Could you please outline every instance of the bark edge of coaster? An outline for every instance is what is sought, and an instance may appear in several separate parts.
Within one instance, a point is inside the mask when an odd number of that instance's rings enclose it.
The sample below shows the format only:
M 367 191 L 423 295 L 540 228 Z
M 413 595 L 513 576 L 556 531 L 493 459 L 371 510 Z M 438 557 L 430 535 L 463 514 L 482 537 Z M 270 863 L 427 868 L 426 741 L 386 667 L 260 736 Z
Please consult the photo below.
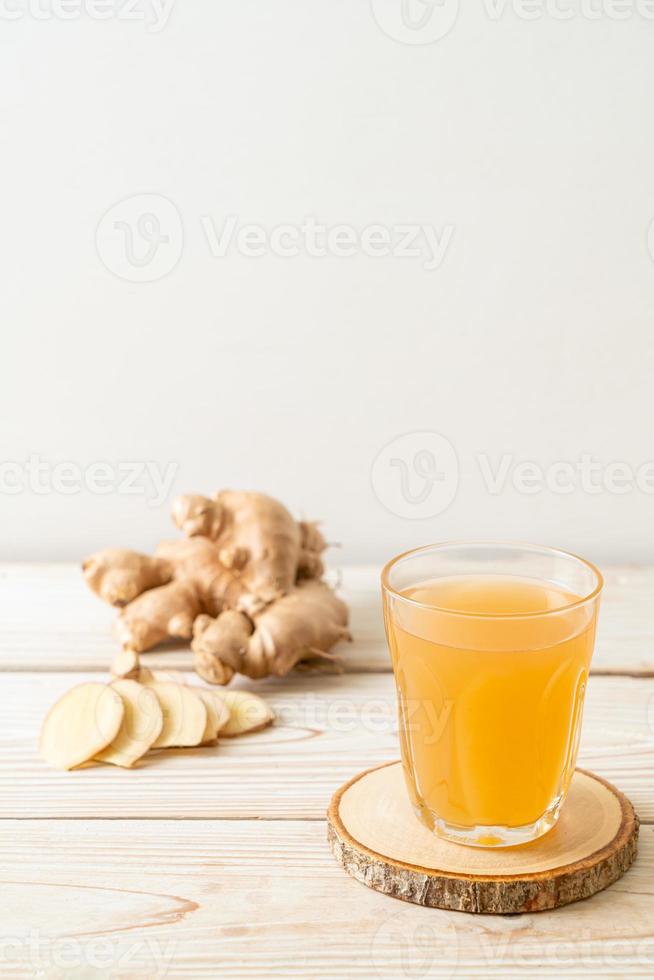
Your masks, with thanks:
M 476 913 L 512 914 L 553 909 L 594 895 L 622 877 L 636 857 L 639 820 L 629 799 L 602 777 L 577 768 L 557 825 L 549 833 L 529 844 L 506 848 L 483 848 L 463 846 L 439 839 L 418 820 L 407 797 L 401 762 L 389 762 L 360 773 L 335 792 L 327 813 L 328 840 L 337 862 L 349 874 L 373 890 L 421 906 Z

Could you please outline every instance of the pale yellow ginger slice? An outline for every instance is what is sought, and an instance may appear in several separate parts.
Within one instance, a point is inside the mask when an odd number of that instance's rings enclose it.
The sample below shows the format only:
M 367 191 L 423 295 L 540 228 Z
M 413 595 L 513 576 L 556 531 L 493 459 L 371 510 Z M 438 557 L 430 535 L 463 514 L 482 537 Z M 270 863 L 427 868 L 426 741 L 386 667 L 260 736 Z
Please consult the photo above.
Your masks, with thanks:
M 201 744 L 209 744 L 215 741 L 221 731 L 228 724 L 231 714 L 222 696 L 213 692 L 194 686 L 191 689 L 203 702 L 207 711 L 207 723 Z
M 124 704 L 118 692 L 108 685 L 95 682 L 78 685 L 66 692 L 49 712 L 43 724 L 40 741 L 40 753 L 43 759 L 56 769 L 68 770 L 87 762 L 113 742 L 119 731 L 125 712 Z
M 122 679 L 114 682 L 111 686 L 123 700 L 125 711 L 121 726 L 116 737 L 107 748 L 95 755 L 95 760 L 123 767 L 129 768 L 149 750 L 161 733 L 163 726 L 163 712 L 156 694 L 153 690 L 131 679 Z
M 202 741 L 207 724 L 207 710 L 202 700 L 188 686 L 168 681 L 150 680 L 147 685 L 155 693 L 163 711 L 163 728 L 151 748 L 184 747 L 198 746 Z
M 137 679 L 140 668 L 138 654 L 134 651 L 130 649 L 123 649 L 116 654 L 112 662 L 110 670 L 113 676 L 119 678 L 128 678 Z
M 260 697 L 248 691 L 241 691 L 233 690 L 214 694 L 223 699 L 230 713 L 230 719 L 220 732 L 221 736 L 232 737 L 257 731 L 266 727 L 274 721 L 274 713 L 267 703 Z

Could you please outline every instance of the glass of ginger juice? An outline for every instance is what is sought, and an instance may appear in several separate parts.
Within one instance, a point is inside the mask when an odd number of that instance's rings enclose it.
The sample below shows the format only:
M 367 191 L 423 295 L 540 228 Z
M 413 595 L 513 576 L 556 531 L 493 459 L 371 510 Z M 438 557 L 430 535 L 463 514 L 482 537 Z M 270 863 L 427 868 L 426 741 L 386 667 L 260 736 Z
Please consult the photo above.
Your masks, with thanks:
M 540 837 L 556 824 L 575 767 L 589 667 L 593 651 L 602 577 L 591 563 L 560 550 L 529 545 L 444 543 L 412 550 L 390 561 L 381 573 L 385 625 L 397 690 L 402 761 L 409 795 L 418 817 L 436 834 L 457 843 L 489 847 L 522 844 Z

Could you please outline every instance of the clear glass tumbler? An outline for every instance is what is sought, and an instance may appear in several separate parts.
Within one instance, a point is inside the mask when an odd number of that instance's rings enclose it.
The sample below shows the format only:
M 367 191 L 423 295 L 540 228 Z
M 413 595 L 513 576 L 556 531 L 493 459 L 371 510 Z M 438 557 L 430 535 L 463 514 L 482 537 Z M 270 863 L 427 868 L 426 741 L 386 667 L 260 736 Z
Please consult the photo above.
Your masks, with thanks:
M 602 577 L 591 563 L 561 550 L 528 545 L 444 543 L 412 550 L 390 561 L 381 573 L 385 624 L 397 689 L 402 760 L 410 799 L 419 818 L 438 835 L 465 845 L 506 846 L 528 842 L 544 834 L 556 823 L 575 768 L 588 672 L 593 651 Z

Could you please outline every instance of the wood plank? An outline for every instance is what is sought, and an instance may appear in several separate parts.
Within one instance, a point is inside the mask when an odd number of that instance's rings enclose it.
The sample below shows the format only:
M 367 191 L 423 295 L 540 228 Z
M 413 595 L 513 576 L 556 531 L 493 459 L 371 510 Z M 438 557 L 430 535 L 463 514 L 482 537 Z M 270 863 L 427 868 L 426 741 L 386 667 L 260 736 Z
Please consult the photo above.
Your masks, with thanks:
M 116 611 L 98 599 L 86 586 L 79 568 L 71 563 L 34 564 L 0 563 L 0 670 L 25 671 L 82 671 L 107 670 L 119 646 L 111 633 Z M 341 573 L 335 570 L 327 576 L 333 584 L 342 583 L 338 593 L 351 605 L 352 629 L 357 641 L 351 644 L 343 643 L 338 649 L 347 672 L 391 670 L 381 620 L 378 573 L 367 566 L 353 566 Z M 191 670 L 193 657 L 187 644 L 172 643 L 143 656 L 147 666 Z
M 115 613 L 88 590 L 76 565 L 56 564 L 0 564 L 0 670 L 64 670 L 79 671 L 106 670 L 118 646 L 111 631 Z M 654 593 L 654 566 L 618 565 L 604 568 L 606 583 L 593 673 L 625 673 L 654 677 L 654 618 L 651 614 L 651 597 Z M 342 579 L 341 595 L 351 604 L 354 644 L 340 646 L 347 672 L 389 672 L 390 664 L 383 633 L 379 589 L 379 569 L 373 566 L 347 566 L 341 572 L 330 573 L 333 579 Z M 152 666 L 166 666 L 176 669 L 190 669 L 192 657 L 186 645 L 173 646 L 147 654 L 146 659 Z
M 51 704 L 71 685 L 98 675 L 5 673 L 3 677 L 3 721 L 0 730 L 0 817 L 185 817 L 322 819 L 333 791 L 359 771 L 399 757 L 393 678 L 385 673 L 312 678 L 297 676 L 250 685 L 269 699 L 279 717 L 274 727 L 241 739 L 224 741 L 218 748 L 178 750 L 150 755 L 138 769 L 126 771 L 107 766 L 67 773 L 50 770 L 37 756 L 37 740 L 41 722 Z M 596 677 L 590 680 L 579 764 L 608 779 L 629 796 L 642 819 L 654 821 L 654 680 Z
M 274 977 L 391 978 L 546 976 L 650 976 L 654 962 L 654 827 L 643 828 L 639 855 L 633 868 L 607 891 L 558 911 L 514 916 L 476 916 L 408 905 L 375 893 L 342 873 L 327 848 L 324 824 L 303 822 L 124 821 L 1 821 L 0 825 L 0 872 L 4 909 L 0 925 L 0 971 L 3 977 L 143 976 L 266 978 Z

